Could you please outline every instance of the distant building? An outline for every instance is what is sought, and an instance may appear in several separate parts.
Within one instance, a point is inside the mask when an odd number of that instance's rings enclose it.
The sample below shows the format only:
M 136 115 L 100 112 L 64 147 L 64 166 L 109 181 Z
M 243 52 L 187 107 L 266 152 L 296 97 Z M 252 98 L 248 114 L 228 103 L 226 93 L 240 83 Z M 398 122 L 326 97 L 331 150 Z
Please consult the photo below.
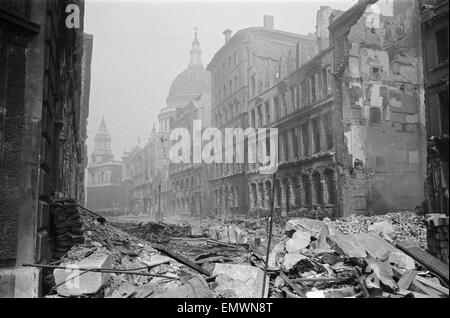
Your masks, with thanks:
M 423 46 L 425 89 L 425 99 L 427 123 L 427 136 L 428 140 L 427 155 L 427 198 L 428 204 L 427 208 L 430 213 L 449 213 L 449 44 L 448 40 L 449 32 L 449 0 L 422 0 L 422 39 Z
M 169 179 L 173 194 L 170 198 L 169 208 L 177 215 L 185 215 L 198 216 L 211 214 L 208 183 L 208 165 L 204 163 L 193 163 L 193 145 L 191 145 L 191 163 L 170 163 L 169 172 Z M 189 131 L 191 136 L 193 136 L 193 120 L 200 120 L 202 123 L 202 128 L 206 128 L 210 127 L 210 108 L 211 102 L 209 93 L 204 93 L 197 98 L 192 100 L 183 108 L 178 108 L 175 121 L 175 127 L 185 128 Z
M 150 138 L 143 148 L 137 147 L 130 152 L 125 154 L 123 160 L 126 172 L 126 177 L 131 185 L 131 196 L 133 213 L 146 213 L 156 217 L 160 211 L 163 216 L 178 214 L 200 214 L 207 213 L 208 200 L 205 194 L 200 195 L 200 190 L 207 190 L 206 175 L 203 165 L 193 168 L 183 164 L 177 165 L 171 164 L 169 154 L 172 142 L 169 141 L 170 132 L 173 128 L 180 127 L 188 128 L 194 119 L 202 120 L 205 125 L 210 125 L 210 73 L 205 70 L 201 57 L 200 45 L 196 32 L 190 53 L 190 60 L 187 68 L 180 73 L 171 84 L 165 107 L 161 109 L 158 116 L 159 122 L 159 129 L 153 128 Z M 197 181 L 190 183 L 191 180 Z
M 113 160 L 113 156 L 111 148 L 111 138 L 108 132 L 105 120 L 103 118 L 94 142 L 94 150 L 91 156 L 91 160 L 87 169 L 88 180 L 87 185 L 87 208 L 105 214 L 124 214 L 128 211 L 129 205 L 129 192 L 124 181 L 124 168 L 122 162 Z

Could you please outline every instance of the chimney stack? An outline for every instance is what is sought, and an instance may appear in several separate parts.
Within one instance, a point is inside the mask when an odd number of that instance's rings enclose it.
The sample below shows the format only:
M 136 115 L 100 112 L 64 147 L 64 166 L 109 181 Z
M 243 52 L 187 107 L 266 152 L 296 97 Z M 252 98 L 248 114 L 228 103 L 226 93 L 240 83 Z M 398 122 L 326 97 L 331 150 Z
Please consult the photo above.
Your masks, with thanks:
M 232 32 L 232 30 L 228 29 L 226 29 L 223 33 L 225 37 L 225 43 L 226 43 L 230 40 Z
M 274 17 L 270 15 L 264 15 L 263 26 L 264 28 L 272 30 L 273 28 L 274 30 Z

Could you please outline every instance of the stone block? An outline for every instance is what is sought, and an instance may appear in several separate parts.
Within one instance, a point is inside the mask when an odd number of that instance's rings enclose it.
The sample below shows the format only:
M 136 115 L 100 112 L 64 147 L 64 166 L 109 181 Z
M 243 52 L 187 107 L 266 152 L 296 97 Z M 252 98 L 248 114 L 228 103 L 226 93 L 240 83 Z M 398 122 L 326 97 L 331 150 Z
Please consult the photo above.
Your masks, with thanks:
M 331 235 L 328 239 L 328 241 L 332 247 L 336 249 L 344 255 L 349 257 L 366 258 L 367 254 L 364 249 L 351 235 L 340 234 Z
M 81 261 L 69 264 L 63 264 L 67 267 L 73 267 L 73 269 L 55 269 L 53 273 L 54 275 L 56 285 L 60 285 L 57 289 L 58 294 L 64 296 L 78 296 L 90 294 L 94 294 L 100 290 L 100 288 L 106 284 L 110 278 L 110 273 L 89 272 L 83 273 L 85 272 L 76 268 L 87 269 L 112 269 L 112 260 L 110 255 L 102 253 L 96 253 Z
M 285 270 L 289 270 L 294 267 L 294 265 L 298 263 L 300 260 L 309 258 L 299 253 L 289 253 L 284 256 L 283 267 Z
M 227 264 L 217 263 L 214 268 L 213 275 L 218 275 L 216 279 L 217 286 L 215 290 L 218 294 L 241 298 L 261 298 L 263 290 L 263 284 L 264 272 L 259 268 L 247 265 L 233 264 Z M 264 290 L 265 298 L 268 296 L 269 277 L 266 277 L 266 285 Z
M 300 231 L 296 231 L 293 235 L 292 238 L 286 241 L 286 245 L 285 247 L 287 252 L 292 253 L 300 250 L 305 248 L 310 245 L 311 239 L 311 235 L 307 232 Z

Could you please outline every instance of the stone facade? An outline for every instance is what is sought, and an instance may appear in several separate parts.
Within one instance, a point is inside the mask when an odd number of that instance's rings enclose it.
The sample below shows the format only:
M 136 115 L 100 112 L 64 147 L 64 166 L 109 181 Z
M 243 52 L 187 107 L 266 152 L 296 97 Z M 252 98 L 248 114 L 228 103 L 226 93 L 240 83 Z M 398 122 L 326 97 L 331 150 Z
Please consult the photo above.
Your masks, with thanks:
M 138 146 L 131 151 L 124 154 L 122 161 L 125 167 L 125 180 L 129 186 L 130 206 L 130 212 L 134 214 L 148 214 L 156 216 L 159 210 L 164 214 L 169 214 L 168 203 L 169 199 L 170 187 L 168 179 L 168 172 L 169 160 L 168 158 L 169 146 L 166 132 L 157 132 L 154 126 L 151 136 L 147 143 L 142 148 Z
M 251 115 L 251 127 L 277 128 L 279 137 L 278 146 L 278 154 L 279 166 L 276 177 L 274 203 L 275 211 L 282 214 L 297 215 L 312 217 L 334 216 L 339 214 L 337 199 L 337 168 L 335 154 L 333 124 L 334 109 L 333 104 L 333 92 L 331 68 L 332 64 L 332 50 L 328 47 L 322 51 L 309 61 L 262 93 L 249 101 L 249 108 Z M 270 201 L 273 179 L 272 175 L 265 175 L 260 173 L 260 168 L 257 163 L 248 171 L 249 183 L 249 205 L 250 211 L 266 213 L 270 208 Z
M 87 100 L 81 101 L 82 92 L 88 89 L 89 77 L 82 83 L 82 70 L 90 67 L 89 58 L 90 50 L 83 34 L 84 0 L 66 1 L 11 1 L 1 0 L 0 6 L 0 197 L 0 297 L 33 297 L 39 295 L 40 270 L 19 268 L 22 263 L 47 263 L 51 258 L 49 243 L 50 234 L 49 200 L 53 192 L 59 192 L 80 202 L 84 195 L 84 172 L 86 157 L 83 132 L 86 126 L 87 112 Z M 80 29 L 69 29 L 61 22 L 66 18 L 65 7 L 70 3 L 80 6 Z
M 207 164 L 201 163 L 193 163 L 191 152 L 191 163 L 170 163 L 169 172 L 169 178 L 173 195 L 171 197 L 169 204 L 170 210 L 173 210 L 175 214 L 180 215 L 202 216 L 210 214 Z M 210 94 L 206 93 L 196 99 L 191 101 L 183 108 L 177 109 L 174 127 L 181 128 L 186 128 L 192 136 L 193 120 L 200 120 L 202 124 L 202 128 L 206 128 L 210 127 L 210 111 L 211 101 Z
M 260 94 L 248 100 L 249 126 L 253 128 L 278 128 L 278 151 L 279 166 L 275 183 L 274 211 L 285 214 L 313 217 L 339 217 L 351 214 L 382 214 L 390 211 L 411 210 L 423 203 L 425 174 L 425 115 L 420 27 L 416 20 L 420 8 L 416 1 L 393 1 L 383 3 L 375 1 L 361 1 L 345 13 L 322 6 L 317 15 L 317 41 L 321 51 L 287 75 L 279 78 Z M 268 211 L 273 180 L 271 175 L 262 175 L 257 164 L 247 167 L 249 210 L 256 213 Z M 302 60 L 297 51 L 296 61 Z M 329 29 L 329 36 L 323 31 Z M 290 69 L 287 61 L 285 68 Z
M 425 97 L 428 145 L 427 150 L 427 197 L 429 213 L 443 213 L 448 215 L 449 209 L 449 155 L 449 108 L 449 104 L 448 40 L 449 26 L 448 19 L 449 5 L 448 1 L 428 0 L 423 0 L 421 16 L 422 20 L 422 29 L 424 64 L 425 90 Z
M 243 29 L 231 37 L 231 30 L 224 30 L 225 43 L 214 56 L 207 68 L 212 73 L 212 116 L 212 126 L 219 128 L 223 133 L 225 128 L 248 128 L 252 117 L 248 107 L 248 101 L 269 88 L 280 79 L 308 60 L 317 53 L 318 47 L 315 38 L 290 33 L 274 29 L 273 16 L 264 16 L 264 27 L 255 27 Z M 244 214 L 248 212 L 249 206 L 249 197 L 247 171 L 251 168 L 245 164 L 216 163 L 209 166 L 209 175 L 211 207 L 216 215 L 225 216 L 233 214 Z

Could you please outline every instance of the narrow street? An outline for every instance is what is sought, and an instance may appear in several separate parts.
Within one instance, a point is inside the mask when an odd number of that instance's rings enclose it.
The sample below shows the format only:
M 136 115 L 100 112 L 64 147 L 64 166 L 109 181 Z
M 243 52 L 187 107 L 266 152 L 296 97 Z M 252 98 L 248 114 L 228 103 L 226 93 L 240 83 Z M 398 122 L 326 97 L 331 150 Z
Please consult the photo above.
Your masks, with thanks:
M 76 244 L 62 257 L 57 266 L 78 266 L 80 274 L 77 288 L 71 289 L 66 280 L 75 279 L 70 272 L 60 270 L 48 271 L 48 297 L 65 297 L 69 296 L 125 298 L 260 298 L 342 298 L 379 297 L 386 298 L 419 297 L 448 297 L 448 271 L 446 276 L 427 262 L 423 263 L 401 251 L 406 241 L 423 248 L 427 245 L 427 225 L 440 219 L 432 218 L 425 222 L 425 218 L 414 212 L 403 212 L 371 217 L 349 217 L 332 221 L 297 218 L 286 221 L 279 219 L 274 224 L 267 268 L 265 266 L 268 237 L 266 219 L 237 218 L 224 221 L 213 218 L 171 218 L 162 223 L 157 223 L 144 216 L 112 218 L 102 223 L 99 218 L 87 212 L 81 212 L 80 217 L 85 244 Z M 83 278 L 83 267 L 88 264 L 100 269 L 115 268 L 110 272 L 101 272 L 102 279 Z M 264 292 L 262 287 L 265 269 L 268 275 Z
M 300 308 L 296 299 L 323 298 L 449 298 L 449 85 L 448 0 L 424 0 L 256 1 L 0 0 L 0 298 L 141 298 L 175 298 L 163 308 L 164 313 L 270 312 L 270 304 L 285 308 L 284 298 Z M 328 308 L 338 313 L 337 307 L 323 305 L 313 310 Z M 198 304 L 191 298 L 212 299 Z

